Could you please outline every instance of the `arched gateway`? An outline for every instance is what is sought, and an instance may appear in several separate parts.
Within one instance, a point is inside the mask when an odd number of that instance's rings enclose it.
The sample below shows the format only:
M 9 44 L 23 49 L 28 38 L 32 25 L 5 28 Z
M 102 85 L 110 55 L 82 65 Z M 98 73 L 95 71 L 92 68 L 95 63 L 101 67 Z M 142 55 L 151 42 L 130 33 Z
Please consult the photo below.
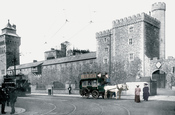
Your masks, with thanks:
M 160 70 L 157 70 L 153 72 L 152 75 L 152 79 L 157 81 L 157 88 L 165 88 L 166 84 L 166 73 L 165 72 Z

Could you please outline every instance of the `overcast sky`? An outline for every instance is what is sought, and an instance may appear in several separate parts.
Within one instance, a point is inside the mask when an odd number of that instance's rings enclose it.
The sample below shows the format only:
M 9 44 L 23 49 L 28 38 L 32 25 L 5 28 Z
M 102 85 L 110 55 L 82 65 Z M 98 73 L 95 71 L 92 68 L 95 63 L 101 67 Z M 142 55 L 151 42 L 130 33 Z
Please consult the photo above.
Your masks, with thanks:
M 112 28 L 112 21 L 144 12 L 148 14 L 151 9 L 151 5 L 156 2 L 165 2 L 167 7 L 166 10 L 166 56 L 175 56 L 175 51 L 172 50 L 175 49 L 174 37 L 173 33 L 175 29 L 172 29 L 175 24 L 175 18 L 174 13 L 175 9 L 173 0 L 155 0 L 0 0 L 1 7 L 0 8 L 0 29 L 4 28 L 7 23 L 9 18 L 11 24 L 15 24 L 17 28 L 17 33 L 21 38 L 21 42 L 20 51 L 21 55 L 20 58 L 21 64 L 25 63 L 29 63 L 35 60 L 41 61 L 44 60 L 44 52 L 50 50 L 51 48 L 60 49 L 60 44 L 65 41 L 69 41 L 72 47 L 85 50 L 96 51 L 96 40 L 95 36 L 96 32 L 98 32 Z

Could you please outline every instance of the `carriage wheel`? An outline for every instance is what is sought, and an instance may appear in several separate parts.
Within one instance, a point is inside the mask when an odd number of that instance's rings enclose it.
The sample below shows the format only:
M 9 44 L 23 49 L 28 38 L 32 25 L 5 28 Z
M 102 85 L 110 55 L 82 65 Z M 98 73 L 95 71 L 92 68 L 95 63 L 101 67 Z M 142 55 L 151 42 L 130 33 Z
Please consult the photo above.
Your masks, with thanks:
M 85 96 L 87 98 L 89 98 L 90 94 L 88 93 L 86 93 Z
M 87 98 L 89 98 L 90 94 L 88 90 L 89 89 L 84 88 L 86 89 L 83 89 L 83 95 Z
M 104 100 L 105 95 L 106 94 L 102 93 L 102 97 Z
M 99 92 L 97 90 L 93 90 L 92 93 L 93 98 L 97 99 L 99 96 Z
M 81 88 L 79 92 L 81 96 L 84 96 L 83 90 Z

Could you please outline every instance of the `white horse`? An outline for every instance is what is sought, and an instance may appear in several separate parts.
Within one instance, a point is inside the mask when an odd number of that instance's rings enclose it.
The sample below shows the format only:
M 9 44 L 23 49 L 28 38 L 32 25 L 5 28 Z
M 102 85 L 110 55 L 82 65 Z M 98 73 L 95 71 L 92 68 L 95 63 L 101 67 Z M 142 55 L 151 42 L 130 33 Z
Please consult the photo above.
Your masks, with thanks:
M 107 94 L 108 90 L 110 92 L 115 92 L 116 96 L 116 100 L 117 99 L 117 95 L 119 92 L 119 98 L 120 100 L 121 92 L 124 90 L 128 90 L 128 86 L 125 84 L 117 84 L 119 85 L 107 86 L 104 87 L 105 91 L 105 98 L 107 98 Z M 112 99 L 112 96 L 111 97 Z

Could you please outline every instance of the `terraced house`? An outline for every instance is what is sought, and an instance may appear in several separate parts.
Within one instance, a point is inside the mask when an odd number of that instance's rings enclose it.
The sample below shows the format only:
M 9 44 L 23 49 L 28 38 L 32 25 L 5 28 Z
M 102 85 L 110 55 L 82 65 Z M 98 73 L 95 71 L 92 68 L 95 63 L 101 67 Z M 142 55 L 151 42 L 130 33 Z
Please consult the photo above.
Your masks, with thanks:
M 69 50 L 68 52 L 64 43 L 61 44 L 61 50 L 52 49 L 45 52 L 45 60 L 26 64 L 19 65 L 19 61 L 17 64 L 16 69 L 16 74 L 23 74 L 27 76 L 30 80 L 32 84 L 41 83 L 47 85 L 57 82 L 64 85 L 67 82 L 78 85 L 79 75 L 84 72 L 106 72 L 110 73 L 110 78 L 112 83 L 120 83 L 128 81 L 140 81 L 146 78 L 153 79 L 157 81 L 157 87 L 162 88 L 171 88 L 172 85 L 174 85 L 175 59 L 171 57 L 165 60 L 165 21 L 166 3 L 158 3 L 152 4 L 152 8 L 150 14 L 142 13 L 125 18 L 113 21 L 112 23 L 113 25 L 111 29 L 99 32 L 96 33 L 96 39 L 97 45 L 96 52 L 87 52 L 83 54 L 80 52 L 71 54 Z M 14 72 L 14 68 L 13 64 L 6 64 L 9 62 L 3 60 L 7 59 L 12 60 L 6 55 L 6 49 L 3 53 L 2 50 L 0 56 L 5 59 L 0 61 L 1 65 L 1 77 L 7 73 L 12 75 Z M 5 39 L 2 36 L 6 36 L 3 31 L 0 40 L 0 46 L 1 50 L 5 47 L 15 47 L 11 45 L 7 45 L 8 42 L 3 40 Z M 18 45 L 15 45 L 19 50 L 20 40 L 18 40 Z M 19 53 L 16 52 L 17 57 L 19 57 Z M 10 39 L 9 37 L 4 40 Z M 9 26 L 5 27 L 9 29 Z M 16 39 L 19 39 L 18 35 Z M 7 35 L 12 36 L 11 34 Z M 7 32 L 11 33 L 11 31 Z

